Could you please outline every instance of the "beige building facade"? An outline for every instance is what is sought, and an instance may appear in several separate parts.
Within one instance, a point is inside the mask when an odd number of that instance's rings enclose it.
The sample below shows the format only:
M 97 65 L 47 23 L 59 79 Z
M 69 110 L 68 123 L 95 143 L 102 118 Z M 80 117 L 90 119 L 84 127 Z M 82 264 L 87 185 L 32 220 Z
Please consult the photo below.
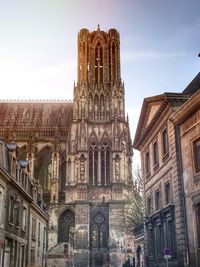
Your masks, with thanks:
M 190 267 L 196 267 L 200 266 L 200 90 L 199 90 L 189 98 L 189 100 L 176 111 L 171 118 L 176 127 L 179 134 L 179 138 L 178 138 L 180 153 L 181 166 L 181 170 L 180 174 L 182 177 L 184 185 L 184 192 L 186 212 L 187 226 L 188 236 L 187 234 L 188 242 L 188 248 Z
M 196 181 L 195 179 L 198 175 L 199 149 L 198 145 L 199 131 L 198 121 L 199 99 L 199 93 L 197 92 L 200 87 L 199 73 L 182 93 L 165 93 L 162 95 L 146 98 L 144 100 L 138 125 L 134 141 L 134 148 L 138 149 L 141 153 L 142 175 L 145 181 L 145 228 L 144 233 L 145 261 L 148 266 L 166 266 L 166 262 L 165 255 L 169 255 L 169 266 L 198 266 L 199 257 L 198 246 L 198 234 L 199 236 L 198 219 L 198 195 L 199 191 L 198 184 L 198 177 Z
M 39 194 L 38 186 L 33 184 L 35 183 L 30 178 L 30 174 L 28 161 L 24 160 L 18 160 L 18 153 L 19 149 L 15 143 L 7 144 L 1 141 L 0 144 L 0 149 L 1 187 L 1 229 L 1 266 L 8 267 L 19 267 L 34 266 L 37 262 L 37 266 L 46 266 L 46 262 L 45 258 L 47 250 L 47 242 L 45 241 L 43 248 L 44 260 L 42 261 L 42 257 L 40 254 L 37 261 L 31 261 L 31 254 L 30 233 L 33 227 L 30 223 L 30 219 L 35 209 L 35 215 L 37 215 L 45 226 L 45 232 L 47 232 L 48 220 L 48 215 L 44 210 L 43 203 L 38 203 L 38 198 L 42 199 L 41 191 Z

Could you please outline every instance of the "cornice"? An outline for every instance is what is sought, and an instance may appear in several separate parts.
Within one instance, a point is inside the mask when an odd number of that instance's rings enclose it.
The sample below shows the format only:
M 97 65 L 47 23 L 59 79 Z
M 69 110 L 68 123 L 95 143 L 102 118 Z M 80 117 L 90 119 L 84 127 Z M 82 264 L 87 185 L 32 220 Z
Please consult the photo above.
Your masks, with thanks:
M 199 109 L 200 109 L 200 89 L 193 95 L 180 107 L 171 115 L 170 120 L 177 125 L 182 123 L 185 120 L 192 114 Z
M 139 121 L 133 145 L 134 148 L 140 150 L 141 145 L 150 132 L 159 124 L 166 114 L 169 109 L 174 106 L 178 105 L 182 105 L 189 97 L 188 95 L 184 95 L 179 93 L 164 93 L 163 95 L 147 98 L 144 101 Z M 163 100 L 163 102 L 155 114 L 153 118 L 147 126 L 144 132 L 142 132 L 143 127 L 142 126 L 143 123 L 142 118 L 144 118 L 147 108 L 148 104 L 156 100 Z

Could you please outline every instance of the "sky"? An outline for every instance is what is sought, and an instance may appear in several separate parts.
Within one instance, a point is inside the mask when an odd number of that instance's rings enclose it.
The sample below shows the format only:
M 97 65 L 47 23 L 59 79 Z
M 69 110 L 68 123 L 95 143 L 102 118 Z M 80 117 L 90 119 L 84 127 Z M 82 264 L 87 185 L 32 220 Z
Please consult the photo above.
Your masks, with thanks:
M 72 0 L 0 0 L 0 99 L 73 99 L 73 85 L 77 78 L 77 33 L 82 28 L 87 28 L 91 31 L 96 30 L 99 23 L 101 30 L 107 31 L 111 28 L 115 28 L 120 32 L 121 44 L 121 76 L 125 83 L 126 101 L 126 111 L 129 115 L 131 133 L 133 139 L 144 97 L 152 96 L 166 92 L 181 92 L 200 70 L 200 59 L 197 55 L 200 51 L 200 0 L 194 0 Z M 135 153 L 135 161 L 138 162 L 138 153 Z

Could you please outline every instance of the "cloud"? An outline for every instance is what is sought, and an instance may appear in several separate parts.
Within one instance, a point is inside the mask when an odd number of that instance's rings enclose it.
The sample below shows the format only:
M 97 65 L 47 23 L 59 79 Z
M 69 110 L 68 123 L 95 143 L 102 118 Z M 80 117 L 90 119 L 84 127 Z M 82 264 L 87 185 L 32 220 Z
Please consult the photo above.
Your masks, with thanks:
M 75 78 L 76 72 L 76 64 L 75 60 L 71 60 L 66 62 L 59 62 L 56 64 L 39 69 L 34 70 L 29 68 L 29 66 L 21 66 L 12 62 L 0 66 L 1 80 L 0 78 L 1 98 L 8 99 L 72 99 L 73 87 L 73 82 Z

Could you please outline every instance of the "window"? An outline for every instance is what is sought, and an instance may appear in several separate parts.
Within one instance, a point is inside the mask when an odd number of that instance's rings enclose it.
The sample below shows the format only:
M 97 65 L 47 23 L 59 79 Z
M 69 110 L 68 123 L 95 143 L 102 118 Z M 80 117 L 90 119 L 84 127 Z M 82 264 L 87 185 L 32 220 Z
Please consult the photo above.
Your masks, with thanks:
M 195 171 L 197 173 L 199 173 L 200 171 L 200 139 L 198 139 L 194 141 L 193 145 L 194 155 Z
M 110 177 L 110 154 L 109 147 L 105 142 L 101 149 L 101 185 L 105 185 L 109 183 Z
M 169 182 L 165 184 L 165 203 L 166 205 L 170 203 L 170 183 Z
M 163 230 L 163 225 L 161 224 L 157 224 L 156 227 L 155 231 L 156 235 L 156 243 L 155 241 L 156 245 L 155 243 L 156 247 L 156 253 L 158 258 L 163 258 L 163 249 L 164 251 L 163 244 L 164 239 Z
M 52 154 L 51 147 L 49 146 L 45 146 L 40 152 L 39 150 L 38 156 L 36 161 L 35 170 L 35 177 L 38 178 L 44 192 L 44 193 L 48 193 L 50 190 L 50 183 L 52 168 Z
M 22 220 L 22 230 L 25 231 L 26 231 L 26 226 L 27 222 L 26 224 L 27 218 L 27 208 L 25 207 L 23 207 L 23 213 L 22 217 L 23 215 Z
M 200 202 L 196 207 L 196 217 L 197 231 L 197 239 L 198 237 L 197 244 L 199 249 L 200 247 Z
M 63 192 L 64 192 L 65 188 L 66 180 L 66 167 L 65 154 L 63 154 L 67 152 L 65 150 L 62 155 L 62 159 L 61 170 L 61 179 L 60 177 L 61 181 L 60 184 L 61 186 L 60 191 Z M 69 168 L 70 171 L 70 166 Z M 70 163 L 68 164 L 70 165 Z
M 30 261 L 31 265 L 34 265 L 35 263 L 35 250 L 33 249 L 31 249 L 30 257 Z
M 155 196 L 155 209 L 156 211 L 160 209 L 160 191 L 158 191 L 160 190 L 156 191 Z
M 96 48 L 95 49 L 95 82 L 98 83 L 102 83 L 103 81 L 103 50 L 101 45 L 98 41 Z
M 20 223 L 20 202 L 17 200 L 16 199 L 14 203 L 15 215 L 15 222 L 17 227 L 19 227 Z
M 32 218 L 32 232 L 31 230 L 32 235 L 30 236 L 32 236 L 32 240 L 35 240 L 36 238 L 36 219 L 34 218 Z
M 89 176 L 90 184 L 95 186 L 99 184 L 100 185 L 105 186 L 109 184 L 110 180 L 110 149 L 108 144 L 107 143 L 103 143 L 103 144 L 99 150 L 97 146 L 95 143 L 92 143 L 89 148 Z
M 158 148 L 158 143 L 156 140 L 153 144 L 153 157 L 154 163 L 153 161 L 154 165 L 154 170 L 157 166 L 158 168 L 159 163 Z
M 89 170 L 90 184 L 95 185 L 97 185 L 97 178 L 98 172 L 97 174 L 98 168 L 97 169 L 98 165 L 98 152 L 97 147 L 94 143 L 90 146 L 89 151 Z
M 14 211 L 14 197 L 11 196 L 10 198 L 9 209 L 9 222 L 12 224 L 14 224 L 14 213 L 13 215 Z
M 150 174 L 150 154 L 148 149 L 145 155 L 145 168 L 146 176 L 149 176 Z
M 68 209 L 62 213 L 59 219 L 58 228 L 58 242 L 69 242 L 70 238 L 71 232 L 75 225 L 75 218 L 74 213 L 70 210 Z
M 112 45 L 112 76 L 114 82 L 116 79 L 116 48 L 114 42 Z
M 151 198 L 149 197 L 147 200 L 147 210 L 148 214 L 151 214 L 152 208 Z
M 162 151 L 164 159 L 166 156 L 167 158 L 167 156 L 169 152 L 168 139 L 167 128 L 164 128 L 163 132 L 162 130 Z

